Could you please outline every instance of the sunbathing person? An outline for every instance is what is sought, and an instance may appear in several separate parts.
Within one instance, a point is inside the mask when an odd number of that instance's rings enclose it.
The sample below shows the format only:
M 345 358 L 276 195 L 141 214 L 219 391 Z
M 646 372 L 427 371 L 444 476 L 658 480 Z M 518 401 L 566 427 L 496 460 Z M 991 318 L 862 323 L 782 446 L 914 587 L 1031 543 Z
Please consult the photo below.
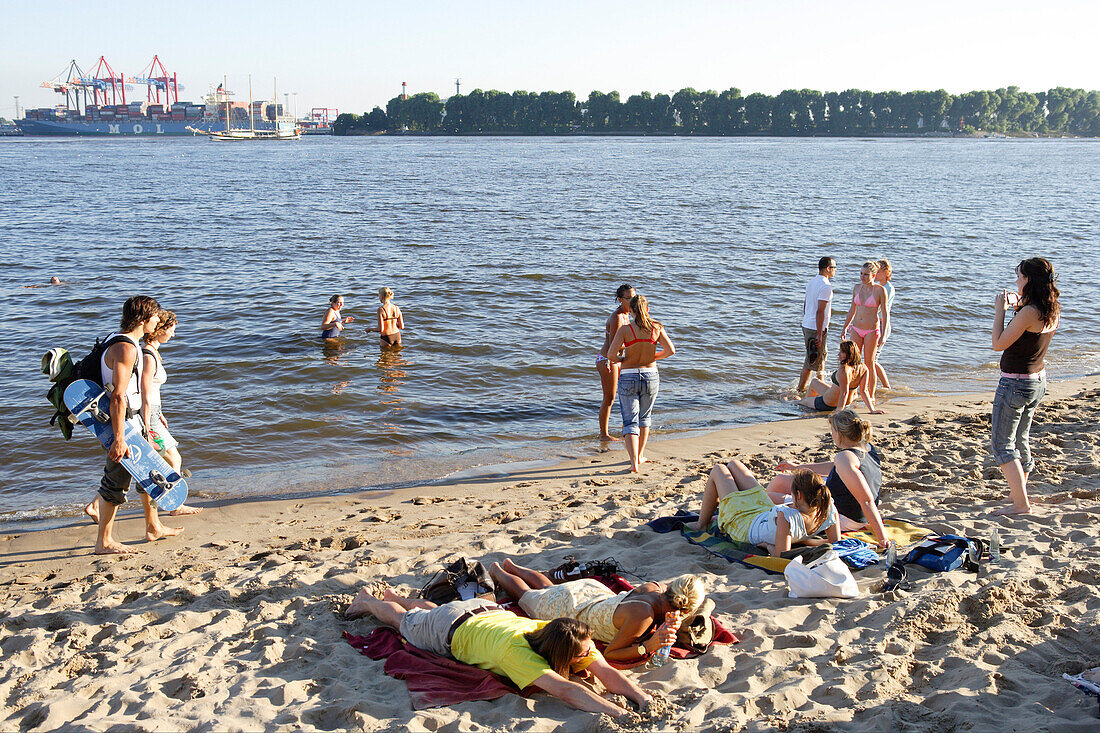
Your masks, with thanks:
M 381 601 L 362 589 L 345 612 L 347 619 L 369 615 L 386 625 L 397 628 L 406 641 L 419 648 L 508 677 L 520 690 L 533 685 L 579 709 L 619 717 L 628 711 L 569 678 L 572 672 L 592 674 L 611 693 L 621 695 L 641 706 L 647 706 L 652 699 L 622 672 L 610 666 L 594 647 L 591 628 L 582 622 L 566 618 L 545 621 L 522 618 L 490 601 L 474 599 L 437 605 L 428 601 L 407 599 L 387 589 Z
M 833 413 L 828 417 L 833 442 L 839 450 L 832 461 L 811 464 L 797 465 L 784 461 L 776 465 L 779 471 L 809 470 L 826 477 L 825 482 L 839 513 L 841 531 L 851 531 L 869 527 L 882 550 L 887 547 L 888 541 L 882 519 L 876 504 L 882 486 L 881 456 L 871 443 L 872 429 L 870 423 L 860 418 L 850 407 Z M 768 492 L 775 494 L 791 494 L 792 476 L 780 473 L 769 483 Z
M 594 639 L 608 644 L 602 653 L 607 659 L 618 662 L 633 662 L 646 659 L 661 647 L 674 643 L 681 622 L 701 606 L 705 597 L 702 581 L 694 575 L 682 575 L 667 583 L 647 582 L 630 591 L 617 594 L 596 579 L 581 579 L 556 585 L 544 574 L 518 565 L 506 558 L 502 563 L 493 563 L 490 568 L 490 575 L 498 588 L 516 600 L 524 611 L 533 618 L 546 620 L 561 617 L 575 618 L 592 627 Z
M 698 522 L 684 525 L 693 530 L 707 529 L 717 508 L 720 528 L 733 539 L 766 548 L 775 557 L 790 550 L 794 544 L 819 545 L 825 541 L 811 536 L 822 530 L 827 532 L 828 542 L 840 541 L 840 520 L 827 488 L 821 477 L 808 470 L 797 471 L 792 478 L 790 495 L 771 493 L 763 488 L 745 464 L 736 459 L 726 464 L 719 464 L 712 470 L 703 494 Z

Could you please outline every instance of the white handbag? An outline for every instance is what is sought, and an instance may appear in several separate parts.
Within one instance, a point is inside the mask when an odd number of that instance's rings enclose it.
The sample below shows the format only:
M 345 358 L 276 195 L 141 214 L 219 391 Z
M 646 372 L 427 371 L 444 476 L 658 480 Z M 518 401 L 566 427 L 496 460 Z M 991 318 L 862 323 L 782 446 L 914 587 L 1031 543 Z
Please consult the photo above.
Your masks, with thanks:
M 850 598 L 858 597 L 860 591 L 858 585 L 850 570 L 835 551 L 831 550 L 808 565 L 804 564 L 801 557 L 797 557 L 785 567 L 784 574 L 789 584 L 789 598 L 797 598 L 833 597 Z

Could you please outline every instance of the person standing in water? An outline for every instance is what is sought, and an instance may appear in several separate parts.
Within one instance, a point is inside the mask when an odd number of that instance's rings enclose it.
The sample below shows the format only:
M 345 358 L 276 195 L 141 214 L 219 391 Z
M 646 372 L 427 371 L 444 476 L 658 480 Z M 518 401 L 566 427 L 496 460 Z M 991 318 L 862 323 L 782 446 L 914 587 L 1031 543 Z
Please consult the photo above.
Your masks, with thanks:
M 323 319 L 321 337 L 325 339 L 330 339 L 339 337 L 343 329 L 345 324 L 352 322 L 355 319 L 351 316 L 341 317 L 341 310 L 344 304 L 344 299 L 342 295 L 337 294 L 332 296 L 329 301 L 330 305 Z
M 659 377 L 656 361 L 670 357 L 676 352 L 662 324 L 651 319 L 646 298 L 636 294 L 629 302 L 634 321 L 618 329 L 607 352 L 609 360 L 619 362 L 621 366 L 617 389 L 623 421 L 623 437 L 631 464 L 630 472 L 640 472 L 641 464 L 647 462 L 644 453 L 652 420 L 651 411 L 659 389 Z
M 992 329 L 992 348 L 1003 353 L 1000 360 L 1001 377 L 993 400 L 991 446 L 996 462 L 1009 485 L 1010 506 L 994 510 L 995 515 L 1030 513 L 1031 507 L 1027 492 L 1027 482 L 1035 464 L 1030 447 L 1029 434 L 1035 410 L 1046 393 L 1045 356 L 1050 342 L 1059 325 L 1060 306 L 1055 274 L 1051 263 L 1043 257 L 1024 259 L 1016 268 L 1016 294 L 1003 290 L 997 293 L 994 300 L 995 311 Z M 1010 306 L 1017 311 L 1008 326 L 1004 324 L 1005 312 Z
M 862 352 L 864 362 L 868 369 L 868 393 L 874 401 L 877 375 L 875 355 L 880 342 L 883 328 L 889 328 L 889 314 L 886 307 L 887 295 L 884 287 L 874 281 L 878 266 L 877 261 L 868 261 L 862 265 L 860 273 L 861 282 L 854 287 L 851 305 L 842 330 L 842 339 L 846 340 L 851 339 Z
M 806 286 L 803 318 L 801 324 L 806 354 L 797 390 L 800 393 L 806 390 L 811 374 L 816 372 L 818 378 L 824 380 L 824 365 L 827 355 L 827 340 L 833 291 L 830 279 L 836 273 L 836 263 L 833 257 L 822 257 L 819 261 L 819 275 L 812 279 Z
M 619 364 L 609 358 L 608 350 L 617 331 L 630 322 L 630 301 L 636 294 L 634 288 L 628 284 L 622 284 L 616 291 L 616 298 L 620 307 L 605 321 L 605 339 L 596 359 L 596 367 L 600 377 L 603 394 L 599 415 L 600 439 L 604 441 L 616 441 L 621 440 L 609 433 L 609 419 L 617 388 L 619 373 Z
M 892 283 L 892 266 L 888 259 L 883 258 L 877 261 L 878 268 L 875 275 L 875 282 L 883 286 L 886 293 L 886 307 L 880 319 L 880 327 L 883 334 L 876 353 L 875 366 L 876 375 L 885 389 L 890 389 L 891 386 L 885 370 L 878 358 L 884 346 L 892 331 L 892 323 L 887 316 L 893 316 L 891 312 L 895 294 L 895 289 Z
M 401 331 L 404 327 L 403 315 L 400 308 L 392 303 L 393 291 L 386 286 L 378 289 L 378 296 L 381 304 L 377 311 L 378 328 L 368 328 L 367 333 L 378 331 L 381 348 L 401 346 Z

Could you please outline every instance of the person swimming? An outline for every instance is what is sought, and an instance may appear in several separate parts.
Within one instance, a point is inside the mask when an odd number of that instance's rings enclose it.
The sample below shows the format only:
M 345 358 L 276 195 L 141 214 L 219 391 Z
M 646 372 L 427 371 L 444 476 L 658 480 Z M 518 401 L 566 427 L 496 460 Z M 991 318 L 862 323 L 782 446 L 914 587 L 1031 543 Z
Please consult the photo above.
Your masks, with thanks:
M 344 299 L 342 295 L 337 294 L 332 296 L 329 301 L 330 305 L 323 319 L 321 337 L 325 339 L 331 339 L 339 337 L 343 329 L 345 324 L 350 323 L 355 319 L 351 316 L 341 317 L 340 312 L 344 304 Z

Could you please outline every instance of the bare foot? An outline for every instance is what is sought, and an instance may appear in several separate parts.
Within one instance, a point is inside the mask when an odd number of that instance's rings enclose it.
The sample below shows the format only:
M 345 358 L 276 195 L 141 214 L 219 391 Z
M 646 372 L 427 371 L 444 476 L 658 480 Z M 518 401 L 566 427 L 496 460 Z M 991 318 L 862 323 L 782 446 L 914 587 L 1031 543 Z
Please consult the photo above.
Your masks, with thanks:
M 184 528 L 180 527 L 170 527 L 160 524 L 157 528 L 150 530 L 147 529 L 146 536 L 147 541 L 151 542 L 163 538 L 180 534 Z
M 204 510 L 200 507 L 193 507 L 185 505 L 182 505 L 169 513 L 169 516 L 178 516 L 198 514 Z
M 621 442 L 621 438 L 613 436 L 609 434 L 600 435 L 599 439 L 604 442 L 614 441 L 617 442 Z
M 356 619 L 368 615 L 368 602 L 376 600 L 368 588 L 362 588 L 345 611 L 344 616 L 347 620 Z
M 700 531 L 701 527 L 699 521 L 692 522 L 685 522 L 683 525 L 684 528 L 690 531 Z
M 116 542 L 112 542 L 104 545 L 97 543 L 94 550 L 94 554 L 99 555 L 126 554 L 137 552 L 137 550 L 126 546 Z
M 992 516 L 1001 516 L 1025 514 L 1031 514 L 1031 509 L 1030 505 L 1023 508 L 1018 507 L 1013 504 L 1006 507 L 1002 507 L 994 510 L 991 513 Z
M 84 513 L 92 519 L 93 523 L 98 525 L 99 521 L 98 502 L 98 497 L 84 507 Z

